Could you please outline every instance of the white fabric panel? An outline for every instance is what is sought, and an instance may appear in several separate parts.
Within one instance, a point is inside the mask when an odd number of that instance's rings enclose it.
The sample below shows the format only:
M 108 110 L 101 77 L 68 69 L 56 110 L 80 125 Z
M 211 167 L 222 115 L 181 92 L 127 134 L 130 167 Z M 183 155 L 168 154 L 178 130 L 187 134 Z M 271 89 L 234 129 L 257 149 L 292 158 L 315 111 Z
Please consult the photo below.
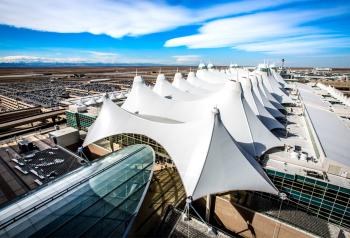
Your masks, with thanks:
M 156 83 L 154 87 L 153 86 L 153 91 L 157 93 L 159 95 L 163 97 L 168 97 L 175 100 L 194 100 L 200 98 L 200 96 L 191 94 L 187 92 L 182 91 L 172 86 L 170 82 L 166 80 L 164 74 L 159 74 L 157 77 Z
M 228 75 L 224 73 L 216 71 L 211 71 L 204 69 L 199 69 L 198 71 L 197 69 L 196 76 L 200 79 L 206 81 L 210 83 L 224 83 L 228 80 L 230 79 Z
M 240 150 L 238 146 L 231 146 L 232 142 L 232 139 L 221 121 L 219 116 L 217 116 L 214 123 L 215 123 L 210 146 L 208 152 L 207 159 L 204 164 L 201 175 L 198 180 L 193 196 L 194 198 L 201 197 L 206 194 L 215 194 L 224 191 L 231 191 L 233 183 L 235 186 L 235 190 L 256 190 L 257 184 L 260 184 L 261 188 L 269 191 L 269 193 L 275 194 L 277 189 L 275 187 L 261 167 L 251 156 L 245 156 Z M 233 155 L 233 154 L 237 155 L 232 159 L 227 157 L 227 155 Z M 254 176 L 241 177 L 242 174 L 248 175 L 250 174 Z M 247 166 L 248 162 L 251 166 Z
M 252 84 L 250 80 L 250 79 L 245 78 L 241 78 L 240 81 L 241 85 L 242 85 L 244 97 L 255 114 L 269 130 L 276 129 L 278 128 L 283 129 L 284 127 L 281 123 L 276 120 L 265 108 L 260 102 L 254 94 L 253 90 L 252 89 Z
M 237 81 L 241 78 L 243 77 L 247 77 L 251 74 L 250 73 L 247 69 L 239 68 L 230 68 L 229 70 L 229 74 L 232 79 L 236 81 Z
M 281 104 L 281 103 L 277 101 L 277 99 L 273 96 L 272 95 L 263 82 L 262 76 L 261 75 L 257 75 L 257 77 L 260 89 L 263 93 L 265 96 L 271 103 L 275 108 L 283 110 L 284 108 Z
M 204 89 L 210 91 L 216 91 L 222 89 L 224 83 L 212 83 L 202 80 L 197 77 L 196 77 L 194 72 L 189 72 L 187 79 L 188 82 L 193 85 L 199 88 Z
M 256 96 L 269 113 L 276 118 L 280 117 L 283 118 L 284 116 L 268 99 L 265 95 L 263 91 L 262 89 L 261 91 L 261 86 L 256 76 L 251 76 L 250 79 L 252 83 L 253 91 Z
M 284 88 L 289 88 L 289 86 L 277 71 L 273 68 L 270 69 L 273 76 L 278 83 Z
M 86 146 L 101 139 L 114 135 L 125 133 L 131 133 L 145 135 L 161 144 L 168 153 L 174 162 L 178 170 L 184 186 L 187 196 L 192 196 L 194 200 L 199 198 L 208 194 L 226 191 L 246 188 L 275 194 L 279 194 L 277 190 L 271 183 L 268 179 L 265 174 L 261 175 L 260 165 L 251 158 L 247 160 L 246 155 L 239 150 L 234 140 L 226 131 L 221 123 L 214 123 L 219 121 L 220 114 L 217 112 L 210 112 L 201 120 L 183 123 L 161 123 L 145 119 L 130 113 L 120 108 L 107 98 L 104 102 L 99 115 L 89 130 L 83 145 Z M 232 183 L 235 181 L 228 178 L 223 182 L 221 178 L 218 179 L 218 174 L 232 174 L 232 168 L 222 163 L 216 163 L 216 167 L 211 167 L 207 166 L 207 161 L 211 166 L 215 161 L 222 162 L 223 159 L 237 161 L 243 168 L 238 167 L 237 177 L 241 180 L 241 184 Z M 200 177 L 206 181 L 212 181 L 217 180 L 214 187 L 209 187 L 211 184 L 199 184 Z M 216 154 L 207 152 L 220 150 L 227 153 Z M 223 138 L 221 141 L 213 142 L 213 136 Z M 248 166 L 255 169 L 244 170 L 242 169 Z M 240 171 L 248 171 L 248 174 L 238 173 Z M 213 151 L 211 148 L 212 142 L 214 143 Z M 245 182 L 247 186 L 241 185 Z M 265 178 L 255 178 L 258 176 Z M 221 145 L 218 149 L 218 143 Z
M 150 90 L 141 80 L 137 80 L 138 84 L 134 80 L 134 84 L 129 96 L 122 107 L 131 112 L 137 112 L 140 114 L 151 115 L 184 122 L 201 119 L 205 117 L 211 109 L 216 106 L 220 109 L 223 122 L 230 133 L 248 153 L 254 156 L 260 156 L 267 150 L 275 147 L 282 146 L 282 142 L 269 131 L 256 116 L 255 114 L 247 116 L 246 110 L 251 108 L 243 108 L 243 99 L 240 83 L 234 82 L 227 82 L 223 90 L 199 100 L 187 101 L 175 101 L 160 97 Z M 249 124 L 254 124 L 262 133 L 255 130 L 250 130 Z M 254 144 L 264 144 L 266 148 L 254 148 Z M 267 140 L 265 136 L 269 137 Z
M 280 87 L 281 87 L 275 80 L 272 76 L 267 74 L 267 72 L 260 72 L 260 75 L 261 73 L 263 83 L 271 94 L 276 98 L 279 103 L 293 103 L 293 102 L 289 97 L 289 96 L 284 93 L 281 89 Z
M 203 89 L 196 87 L 192 85 L 184 79 L 183 78 L 181 73 L 176 73 L 174 77 L 174 79 L 172 83 L 173 86 L 178 89 L 185 92 L 188 92 L 195 95 L 206 95 L 210 93 L 208 90 Z

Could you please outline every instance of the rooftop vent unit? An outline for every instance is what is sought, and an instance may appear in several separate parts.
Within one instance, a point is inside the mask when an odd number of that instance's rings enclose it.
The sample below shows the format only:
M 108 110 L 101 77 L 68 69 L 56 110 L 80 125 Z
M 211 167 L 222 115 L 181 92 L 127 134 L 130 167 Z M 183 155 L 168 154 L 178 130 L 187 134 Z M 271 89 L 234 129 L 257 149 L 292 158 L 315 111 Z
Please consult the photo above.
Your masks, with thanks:
M 18 143 L 18 147 L 21 153 L 26 153 L 34 150 L 34 146 L 33 143 L 27 140 L 20 140 Z

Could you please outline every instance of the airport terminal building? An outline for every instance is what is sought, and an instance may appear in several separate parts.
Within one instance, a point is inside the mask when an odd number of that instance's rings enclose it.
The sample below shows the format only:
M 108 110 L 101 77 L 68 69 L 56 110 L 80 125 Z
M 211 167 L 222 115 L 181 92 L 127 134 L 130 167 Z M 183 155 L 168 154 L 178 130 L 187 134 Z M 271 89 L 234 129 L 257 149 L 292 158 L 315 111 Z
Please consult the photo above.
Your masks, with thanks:
M 278 147 L 265 151 L 256 157 L 263 165 L 264 170 L 278 190 L 286 193 L 289 199 L 285 203 L 295 208 L 318 217 L 325 221 L 348 228 L 350 227 L 350 210 L 349 206 L 350 188 L 349 179 L 350 175 L 348 157 L 345 150 L 349 140 L 349 128 L 345 126 L 344 122 L 332 109 L 328 101 L 329 97 L 326 91 L 314 86 L 300 84 L 294 85 L 287 85 L 283 88 L 288 90 L 293 101 L 280 102 L 288 111 L 285 119 L 292 121 L 291 126 L 287 125 L 290 135 L 285 137 L 280 135 L 279 128 L 270 130 L 279 136 L 285 148 Z M 130 111 L 139 115 L 156 115 L 155 120 L 166 120 L 160 118 L 174 118 L 178 120 L 183 119 L 175 114 L 182 113 L 176 111 L 175 106 L 170 106 L 175 110 L 162 115 L 154 109 L 147 109 L 147 92 L 140 88 L 141 81 L 137 79 L 134 84 L 123 107 Z M 122 147 L 140 143 L 149 145 L 155 150 L 156 160 L 171 161 L 171 157 L 160 143 L 146 135 L 135 133 L 122 133 L 116 135 L 108 136 L 107 140 L 111 144 L 117 144 Z M 174 81 L 177 86 L 163 81 L 156 89 L 164 97 L 171 95 L 174 98 L 183 98 L 184 92 L 189 92 L 192 86 L 187 82 L 194 82 L 193 78 L 185 80 L 179 78 Z M 89 107 L 87 112 L 66 111 L 68 125 L 86 131 L 96 119 L 98 113 L 91 113 Z M 199 78 L 197 85 L 203 86 L 186 98 L 195 95 L 196 100 L 201 99 L 201 94 L 209 82 Z M 279 200 L 278 196 L 259 192 L 248 192 L 249 196 L 255 197 L 272 198 Z M 327 123 L 332 124 L 337 132 L 325 130 Z M 293 133 L 300 133 L 305 141 L 295 139 Z M 278 87 L 273 83 L 263 85 L 266 92 L 268 87 Z M 327 118 L 327 122 L 320 122 L 319 117 Z M 284 120 L 276 120 L 275 124 L 279 123 L 284 124 Z M 143 95 L 140 99 L 135 98 L 137 87 L 137 95 Z M 299 132 L 302 127 L 306 128 L 306 132 Z M 187 89 L 181 91 L 181 85 Z M 123 101 L 116 104 L 122 105 Z M 340 107 L 338 104 L 332 107 Z M 335 108 L 335 112 L 341 109 Z M 328 141 L 334 141 L 334 145 Z M 219 83 L 215 86 L 220 88 Z M 302 224 L 293 224 L 297 226 Z M 210 104 L 207 100 L 205 103 Z M 276 106 L 276 102 L 272 104 Z

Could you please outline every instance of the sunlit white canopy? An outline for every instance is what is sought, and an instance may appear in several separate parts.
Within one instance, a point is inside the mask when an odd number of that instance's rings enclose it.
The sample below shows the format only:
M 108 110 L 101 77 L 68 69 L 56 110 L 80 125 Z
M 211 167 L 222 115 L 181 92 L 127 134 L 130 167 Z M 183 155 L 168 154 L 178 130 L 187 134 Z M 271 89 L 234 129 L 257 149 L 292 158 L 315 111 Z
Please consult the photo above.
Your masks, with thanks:
M 240 82 L 242 86 L 243 90 L 244 97 L 253 111 L 263 123 L 269 130 L 276 129 L 283 129 L 284 127 L 281 123 L 276 120 L 266 109 L 261 103 L 255 94 L 252 88 L 252 84 L 249 78 L 240 78 Z
M 206 195 L 235 190 L 249 190 L 260 191 L 274 194 L 278 194 L 278 190 L 274 186 L 258 163 L 249 155 L 240 149 L 236 142 L 229 133 L 222 122 L 219 110 L 215 108 L 210 112 L 201 120 L 183 123 L 169 122 L 171 123 L 150 120 L 128 112 L 115 104 L 107 98 L 104 102 L 99 115 L 89 130 L 83 145 L 86 146 L 101 139 L 118 134 L 129 133 L 145 135 L 162 145 L 174 162 L 182 180 L 187 196 L 191 196 L 195 200 Z
M 182 74 L 178 72 L 178 73 L 175 74 L 174 79 L 172 83 L 173 86 L 178 89 L 185 92 L 188 92 L 195 95 L 206 95 L 210 93 L 208 90 L 202 89 L 194 86 L 188 82 L 184 79 L 183 80 Z
M 273 96 L 275 98 L 276 98 L 279 103 L 293 103 L 293 101 L 289 97 L 281 88 L 281 86 L 269 72 L 260 71 L 259 73 L 261 74 L 262 79 L 263 83 L 267 89 Z
M 270 71 L 272 74 L 272 75 L 279 84 L 284 88 L 289 88 L 289 86 L 284 80 L 281 76 L 275 69 L 275 67 L 270 67 Z
M 144 83 L 141 77 L 137 76 L 134 80 L 133 86 L 129 96 L 122 107 L 130 112 L 161 117 L 183 122 L 198 120 L 204 118 L 213 107 L 218 107 L 221 112 L 222 119 L 231 136 L 239 142 L 240 146 L 253 156 L 260 156 L 268 150 L 275 147 L 283 146 L 282 142 L 268 130 L 251 109 L 249 105 L 242 95 L 242 90 L 239 82 L 228 81 L 223 90 L 199 100 L 185 101 L 178 101 L 170 100 L 166 98 L 160 97 L 150 90 Z
M 231 78 L 227 74 L 217 71 L 211 71 L 204 69 L 199 69 L 198 71 L 197 69 L 196 75 L 199 79 L 212 83 L 224 83 Z
M 263 89 L 262 90 L 262 86 L 258 79 L 256 75 L 252 75 L 254 76 L 250 76 L 250 81 L 251 79 L 252 86 L 254 93 L 257 97 L 261 103 L 266 109 L 270 114 L 276 118 L 283 118 L 284 116 L 269 100 L 266 96 Z M 279 103 L 278 105 L 283 108 Z M 270 97 L 272 97 L 271 94 Z
M 191 94 L 187 92 L 182 91 L 174 87 L 170 82 L 166 80 L 164 74 L 159 74 L 157 77 L 156 83 L 153 89 L 154 92 L 163 97 L 172 98 L 170 99 L 179 100 L 194 100 L 200 98 L 200 96 Z
M 204 63 L 200 63 L 198 67 L 200 69 L 205 69 L 206 67 L 206 65 Z
M 252 89 L 252 85 L 250 81 L 243 77 L 240 77 L 240 81 L 243 87 L 244 97 L 247 101 L 250 107 L 256 115 L 263 123 L 269 130 L 276 129 L 282 129 L 285 127 L 281 123 L 276 120 L 266 109 L 260 102 Z M 178 88 L 190 93 L 194 92 L 199 88 L 191 85 L 189 86 L 182 82 L 184 81 L 180 73 L 176 73 L 174 79 L 173 85 L 178 85 Z M 220 86 L 222 90 L 225 84 L 214 84 L 214 86 Z M 249 76 L 249 73 L 248 71 L 243 72 L 242 70 L 241 76 L 248 73 Z M 282 117 L 283 115 L 277 110 L 276 114 L 280 115 Z M 208 96 L 208 90 L 206 94 L 201 90 L 202 95 L 207 94 Z M 193 73 L 191 77 L 195 77 Z M 217 88 L 216 92 L 220 91 Z M 196 80 L 201 80 L 197 78 Z M 210 83 L 204 82 L 208 84 Z M 214 91 L 213 89 L 210 91 Z M 197 92 L 198 94 L 201 92 Z M 197 93 L 192 93 L 195 94 Z
M 273 96 L 272 95 L 263 82 L 263 79 L 261 74 L 256 74 L 260 88 L 262 92 L 269 101 L 271 102 L 274 107 L 280 110 L 284 110 L 284 106 L 282 106 L 280 102 Z
M 197 77 L 196 76 L 194 72 L 189 72 L 188 77 L 187 75 L 187 80 L 190 84 L 202 89 L 210 91 L 216 91 L 222 89 L 224 83 L 207 82 L 207 81 L 202 80 Z

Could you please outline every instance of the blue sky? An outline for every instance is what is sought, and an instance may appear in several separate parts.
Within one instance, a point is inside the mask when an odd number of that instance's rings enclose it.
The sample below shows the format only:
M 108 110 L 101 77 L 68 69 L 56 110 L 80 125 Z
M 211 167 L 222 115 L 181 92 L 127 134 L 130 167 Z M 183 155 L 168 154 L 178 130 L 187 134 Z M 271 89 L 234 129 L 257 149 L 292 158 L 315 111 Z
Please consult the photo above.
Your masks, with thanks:
M 325 1 L 307 0 L 285 0 L 193 1 L 155 1 L 139 0 L 135 1 L 113 0 L 0 0 L 0 62 L 12 62 L 111 63 L 135 63 L 180 64 L 197 65 L 200 61 L 221 64 L 236 63 L 242 65 L 254 65 L 265 60 L 278 63 L 284 57 L 289 66 L 317 66 L 350 67 L 350 1 L 342 0 Z

